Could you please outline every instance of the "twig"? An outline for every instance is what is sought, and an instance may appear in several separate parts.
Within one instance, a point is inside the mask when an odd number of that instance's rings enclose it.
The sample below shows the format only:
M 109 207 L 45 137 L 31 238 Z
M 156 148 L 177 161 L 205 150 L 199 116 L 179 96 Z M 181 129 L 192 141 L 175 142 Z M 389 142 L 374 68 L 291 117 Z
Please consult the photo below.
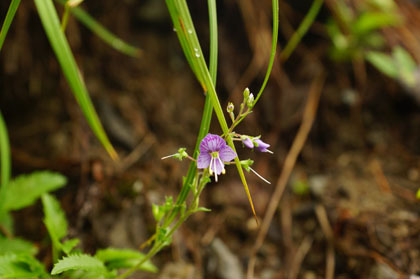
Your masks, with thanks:
M 322 229 L 323 232 L 327 241 L 327 245 L 326 268 L 326 273 L 325 278 L 328 279 L 334 279 L 335 259 L 334 240 L 333 236 L 333 232 L 329 222 L 328 219 L 325 207 L 321 205 L 317 205 L 315 208 L 315 212 Z
M 385 176 L 379 161 L 376 159 L 374 159 L 369 165 L 372 173 L 377 184 L 382 192 L 391 193 L 392 193 L 392 191 L 389 183 L 386 177 Z
M 318 105 L 320 96 L 325 78 L 324 73 L 321 72 L 312 82 L 308 98 L 303 115 L 303 119 L 293 143 L 285 160 L 281 174 L 277 182 L 276 188 L 270 201 L 254 246 L 251 252 L 249 263 L 248 262 L 247 278 L 250 279 L 254 278 L 254 271 L 256 259 L 256 254 L 262 245 L 266 236 L 268 229 L 283 193 L 298 156 L 303 147 L 313 123 Z
M 302 263 L 305 257 L 309 251 L 312 246 L 313 240 L 312 236 L 311 238 L 309 235 L 305 237 L 300 246 L 299 246 L 291 266 L 289 275 L 288 279 L 294 279 L 298 278 L 298 274 Z

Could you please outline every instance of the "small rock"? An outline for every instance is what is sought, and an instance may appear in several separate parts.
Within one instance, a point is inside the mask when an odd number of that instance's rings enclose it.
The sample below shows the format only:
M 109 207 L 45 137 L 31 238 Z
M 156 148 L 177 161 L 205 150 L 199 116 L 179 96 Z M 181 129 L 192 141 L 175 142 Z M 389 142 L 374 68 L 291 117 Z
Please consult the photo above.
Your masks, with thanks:
M 311 191 L 314 195 L 318 197 L 322 197 L 324 195 L 326 187 L 328 183 L 328 177 L 324 175 L 315 175 L 311 177 L 310 177 L 308 181 L 309 187 Z
M 239 260 L 220 239 L 216 238 L 210 246 L 211 251 L 212 255 L 211 259 L 209 260 L 209 264 L 210 268 L 214 268 L 219 278 L 225 279 L 240 278 L 244 278 L 244 274 Z

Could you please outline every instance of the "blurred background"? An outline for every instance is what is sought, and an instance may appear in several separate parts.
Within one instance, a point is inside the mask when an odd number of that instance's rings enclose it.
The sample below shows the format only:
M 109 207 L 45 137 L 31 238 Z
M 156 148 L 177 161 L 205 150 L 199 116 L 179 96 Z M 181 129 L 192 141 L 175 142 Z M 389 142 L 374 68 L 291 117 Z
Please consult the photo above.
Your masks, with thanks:
M 418 201 L 416 195 L 420 179 L 420 70 L 420 5 L 419 1 L 363 0 L 325 0 L 313 24 L 288 58 L 283 50 L 311 7 L 312 1 L 280 1 L 280 29 L 277 58 L 267 88 L 252 114 L 235 130 L 243 134 L 262 135 L 275 155 L 239 149 L 240 159 L 250 158 L 255 161 L 253 168 L 273 183 L 269 186 L 252 174 L 247 176 L 258 216 L 263 217 L 302 119 L 303 111 L 312 85 L 319 77 L 324 78 L 319 105 L 311 131 L 297 161 L 261 249 L 256 253 L 256 278 L 329 278 L 332 269 L 333 278 L 420 278 L 420 229 Z M 70 90 L 48 41 L 32 1 L 22 1 L 0 55 L 0 107 L 9 128 L 14 175 L 41 169 L 57 170 L 69 178 L 68 186 L 56 192 L 70 220 L 70 234 L 82 240 L 81 246 L 87 251 L 108 246 L 135 248 L 148 239 L 155 227 L 150 204 L 162 202 L 166 196 L 177 196 L 189 163 L 159 159 L 186 146 L 191 153 L 198 133 L 204 100 L 203 91 L 189 68 L 178 42 L 164 1 L 85 1 L 81 6 L 113 33 L 142 50 L 139 58 L 129 57 L 114 50 L 70 16 L 66 34 L 100 118 L 120 157 L 120 161 L 112 161 L 91 131 Z M 243 278 L 258 231 L 242 185 L 233 166 L 218 182 L 209 184 L 202 195 L 201 204 L 213 211 L 194 215 L 177 231 L 172 245 L 154 258 L 154 263 L 161 269 L 158 275 L 139 274 L 137 278 Z M 218 1 L 219 35 L 219 63 L 217 89 L 223 108 L 230 100 L 239 108 L 245 86 L 257 94 L 265 74 L 271 47 L 271 0 Z M 50 257 L 39 204 L 15 213 L 17 234 L 40 244 L 40 260 L 48 261 Z M 200 1 L 189 1 L 190 9 L 206 58 L 208 54 L 209 37 L 207 5 Z M 4 18 L 10 2 L 0 1 L 0 18 Z M 218 122 L 214 121 L 210 132 L 220 133 Z

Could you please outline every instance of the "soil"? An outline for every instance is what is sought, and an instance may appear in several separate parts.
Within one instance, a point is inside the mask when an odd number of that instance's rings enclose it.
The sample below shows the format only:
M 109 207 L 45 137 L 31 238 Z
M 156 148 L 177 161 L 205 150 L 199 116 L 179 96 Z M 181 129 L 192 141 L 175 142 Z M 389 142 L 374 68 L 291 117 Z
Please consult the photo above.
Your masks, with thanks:
M 120 161 L 112 161 L 91 132 L 64 78 L 43 30 L 32 1 L 22 1 L 0 56 L 0 107 L 9 129 L 12 152 L 13 175 L 44 169 L 60 172 L 70 179 L 68 185 L 56 193 L 69 218 L 71 236 L 81 238 L 81 249 L 91 253 L 102 247 L 136 248 L 150 237 L 155 225 L 151 210 L 152 203 L 161 203 L 166 196 L 177 196 L 189 163 L 159 158 L 176 152 L 179 147 L 185 147 L 192 153 L 200 123 L 205 96 L 185 61 L 163 1 L 125 1 L 85 1 L 82 6 L 100 22 L 123 39 L 141 48 L 142 56 L 137 59 L 116 52 L 74 19 L 70 18 L 67 33 L 72 49 L 102 122 L 120 156 Z M 269 186 L 252 174 L 247 175 L 258 216 L 262 218 L 302 119 L 302 114 L 312 81 L 323 71 L 326 78 L 314 124 L 295 166 L 263 245 L 257 255 L 256 278 L 325 278 L 334 262 L 334 279 L 420 278 L 419 204 L 416 195 L 420 179 L 420 109 L 416 91 L 384 76 L 374 68 L 365 64 L 366 78 L 348 62 L 332 61 L 328 54 L 330 43 L 323 25 L 330 14 L 325 6 L 315 24 L 287 62 L 277 59 L 269 84 L 253 113 L 237 128 L 237 132 L 262 136 L 275 154 L 251 152 L 238 147 L 240 159 L 250 158 L 255 161 L 253 168 L 273 183 Z M 177 231 L 172 245 L 152 260 L 160 269 L 159 275 L 137 274 L 132 278 L 243 278 L 258 231 L 242 185 L 233 167 L 228 167 L 227 174 L 206 187 L 200 202 L 212 212 L 195 214 Z M 223 1 L 218 3 L 219 27 L 219 65 L 217 89 L 223 107 L 231 100 L 239 106 L 245 86 L 257 93 L 263 79 L 270 47 L 270 0 L 255 2 Z M 52 261 L 43 223 L 40 204 L 15 214 L 17 234 L 36 242 L 41 248 L 40 259 L 48 264 Z M 281 1 L 281 31 L 279 43 L 280 49 L 290 36 L 290 28 L 296 28 L 312 2 L 303 0 L 298 6 L 291 1 Z M 208 54 L 208 28 L 206 7 L 191 0 L 191 10 L 204 51 Z M 0 5 L 1 19 L 6 14 L 8 3 L 4 0 Z M 213 120 L 211 131 L 219 134 L 218 122 Z M 255 59 L 252 70 L 244 77 L 248 65 Z M 250 11 L 243 2 L 252 6 Z

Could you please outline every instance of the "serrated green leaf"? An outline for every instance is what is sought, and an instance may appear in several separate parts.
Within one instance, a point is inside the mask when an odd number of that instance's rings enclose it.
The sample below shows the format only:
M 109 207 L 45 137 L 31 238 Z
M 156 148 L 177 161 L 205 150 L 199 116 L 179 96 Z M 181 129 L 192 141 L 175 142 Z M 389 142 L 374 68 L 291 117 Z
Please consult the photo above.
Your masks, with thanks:
M 107 273 L 107 270 L 103 262 L 96 258 L 86 254 L 75 254 L 64 257 L 55 264 L 51 274 L 54 275 L 62 273 L 66 271 L 75 270 L 91 271 L 101 273 Z
M 22 239 L 18 238 L 11 238 L 13 239 L 4 238 L 0 237 L 0 255 L 3 255 L 7 253 L 17 253 L 15 254 L 21 253 L 25 254 L 34 255 L 38 252 L 38 249 L 31 243 Z
M 104 147 L 113 159 L 117 159 L 118 155 L 111 144 L 105 132 L 93 105 L 84 82 L 80 73 L 69 45 L 65 36 L 61 28 L 58 16 L 52 0 L 34 0 L 35 4 L 45 31 L 61 67 L 74 95 L 82 110 L 91 128 Z
M 110 269 L 114 269 L 129 268 L 134 266 L 146 256 L 138 251 L 128 249 L 124 249 L 106 248 L 108 249 L 98 250 L 95 257 L 104 262 L 106 266 Z M 141 270 L 151 272 L 157 272 L 158 270 L 156 266 L 151 263 L 151 261 L 147 261 L 138 269 Z
M 67 181 L 65 177 L 58 173 L 54 173 L 49 171 L 39 171 L 29 174 L 21 175 L 17 177 L 10 182 L 8 186 L 8 190 L 6 194 L 5 209 L 10 210 L 17 210 L 28 206 L 33 204 L 37 199 L 45 193 L 55 190 L 64 186 Z
M 44 222 L 46 226 L 51 238 L 56 245 L 63 237 L 67 236 L 67 228 L 68 226 L 65 214 L 56 198 L 49 194 L 45 194 L 42 196 L 42 200 L 44 211 Z
M 15 278 L 24 279 L 39 279 L 48 278 L 48 276 L 43 265 L 34 258 L 32 256 L 20 254 L 7 254 L 0 257 L 0 278 L 5 279 L 17 279 Z
M 384 53 L 376 51 L 370 51 L 365 54 L 365 58 L 374 66 L 380 71 L 385 74 L 392 78 L 398 78 L 399 72 L 394 60 L 392 57 Z

